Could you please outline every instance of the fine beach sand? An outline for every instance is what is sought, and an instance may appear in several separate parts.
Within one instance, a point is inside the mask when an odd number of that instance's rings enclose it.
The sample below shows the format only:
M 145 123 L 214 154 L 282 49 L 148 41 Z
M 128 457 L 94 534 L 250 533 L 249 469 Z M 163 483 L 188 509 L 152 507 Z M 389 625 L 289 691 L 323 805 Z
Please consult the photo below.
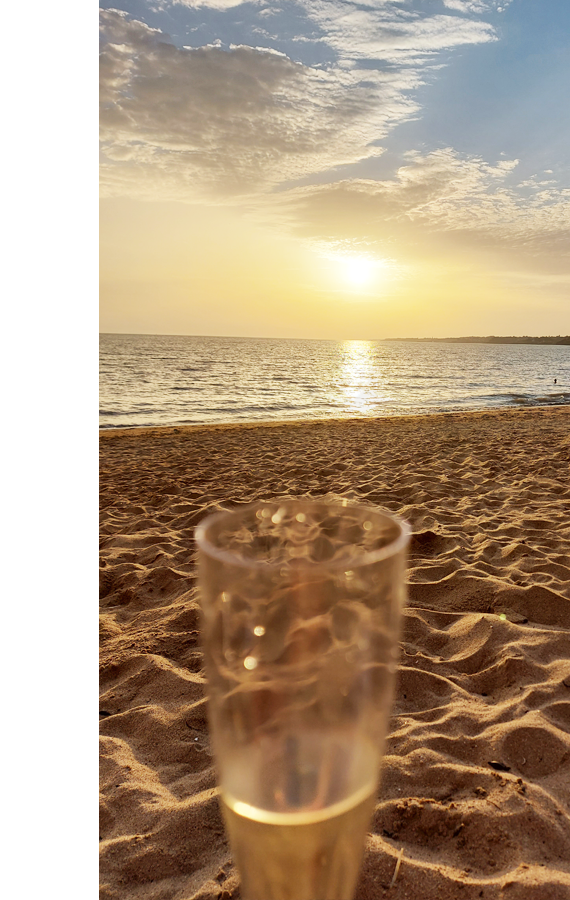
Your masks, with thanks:
M 195 584 L 193 529 L 206 513 L 240 502 L 285 495 L 340 495 L 380 505 L 409 519 L 413 533 L 409 566 L 409 603 L 405 615 L 398 684 L 381 784 L 356 895 L 359 900 L 570 900 L 570 408 L 543 409 L 324 422 L 112 431 L 101 434 L 101 825 L 101 898 L 111 900 L 238 900 L 239 883 L 221 823 L 209 746 Z

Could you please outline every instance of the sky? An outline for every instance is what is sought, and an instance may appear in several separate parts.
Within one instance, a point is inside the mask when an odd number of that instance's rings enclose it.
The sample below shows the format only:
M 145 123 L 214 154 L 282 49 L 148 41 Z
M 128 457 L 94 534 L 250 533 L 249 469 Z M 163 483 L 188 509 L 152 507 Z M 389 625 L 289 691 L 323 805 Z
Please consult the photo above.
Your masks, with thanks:
M 116 0 L 100 8 L 101 49 L 100 64 L 100 330 L 106 332 L 324 338 L 340 340 L 477 335 L 553 335 L 570 333 L 570 5 L 566 0 L 265 0 Z

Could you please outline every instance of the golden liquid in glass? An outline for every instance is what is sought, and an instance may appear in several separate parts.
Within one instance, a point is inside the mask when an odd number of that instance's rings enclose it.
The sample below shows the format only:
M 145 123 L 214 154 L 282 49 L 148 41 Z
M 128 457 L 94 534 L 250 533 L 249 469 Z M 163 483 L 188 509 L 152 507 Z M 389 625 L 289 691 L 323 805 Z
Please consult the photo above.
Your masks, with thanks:
M 376 787 L 375 783 L 343 801 L 322 809 L 285 813 L 258 809 L 245 803 L 222 797 L 222 810 L 234 856 L 241 878 L 243 900 L 350 900 L 354 894 L 367 831 L 375 803 Z

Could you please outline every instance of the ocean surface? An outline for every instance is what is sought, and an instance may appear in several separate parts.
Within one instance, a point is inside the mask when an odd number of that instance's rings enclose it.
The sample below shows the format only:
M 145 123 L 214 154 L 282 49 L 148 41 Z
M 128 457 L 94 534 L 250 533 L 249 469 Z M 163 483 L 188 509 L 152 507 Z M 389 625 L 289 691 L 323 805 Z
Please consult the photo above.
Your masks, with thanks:
M 378 341 L 336 341 L 104 334 L 100 336 L 100 428 L 335 418 L 366 417 L 564 404 L 570 404 L 570 346 L 538 345 L 455 344 Z

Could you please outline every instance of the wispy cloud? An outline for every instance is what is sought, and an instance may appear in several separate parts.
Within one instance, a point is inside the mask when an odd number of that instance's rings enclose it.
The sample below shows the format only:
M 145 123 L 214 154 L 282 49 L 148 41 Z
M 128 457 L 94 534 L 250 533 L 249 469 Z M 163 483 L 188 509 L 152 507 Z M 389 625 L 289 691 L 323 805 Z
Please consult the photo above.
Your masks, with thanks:
M 517 165 L 518 160 L 503 160 L 493 165 L 481 159 L 462 156 L 449 147 L 427 154 L 409 153 L 407 164 L 400 168 L 393 179 L 382 181 L 360 180 L 340 182 L 334 185 L 312 186 L 290 191 L 283 201 L 284 213 L 292 227 L 305 237 L 334 242 L 349 241 L 356 247 L 361 243 L 368 248 L 376 241 L 376 252 L 389 252 L 396 245 L 419 248 L 445 236 L 447 240 L 467 246 L 521 250 L 538 256 L 545 254 L 570 258 L 570 190 L 546 189 L 538 183 L 533 197 L 520 189 L 529 185 L 509 186 L 510 177 Z
M 443 0 L 444 7 L 466 14 L 483 14 L 495 10 L 502 13 L 513 0 Z
M 488 23 L 446 15 L 427 15 L 387 3 L 377 4 L 371 3 L 365 4 L 344 0 L 310 0 L 306 5 L 307 14 L 324 30 L 327 42 L 345 58 L 354 59 L 372 59 L 405 62 L 409 64 L 413 59 L 419 65 L 426 54 L 431 54 L 463 44 L 481 43 L 496 39 L 493 27 Z
M 239 6 L 246 2 L 255 2 L 255 0 L 170 0 L 170 5 L 179 5 L 186 6 L 190 8 L 210 8 L 218 10 L 224 10 Z

